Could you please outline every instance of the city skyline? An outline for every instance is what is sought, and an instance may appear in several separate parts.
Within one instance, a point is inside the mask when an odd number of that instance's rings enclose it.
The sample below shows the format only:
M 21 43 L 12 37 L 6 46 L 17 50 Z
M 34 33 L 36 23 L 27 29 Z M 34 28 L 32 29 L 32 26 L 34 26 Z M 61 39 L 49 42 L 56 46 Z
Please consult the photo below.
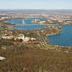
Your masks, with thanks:
M 37 1 L 31 0 L 5 0 L 7 1 L 3 0 L 0 0 L 0 9 L 72 9 L 72 1 L 70 0 L 65 1 L 67 0 L 35 0 Z

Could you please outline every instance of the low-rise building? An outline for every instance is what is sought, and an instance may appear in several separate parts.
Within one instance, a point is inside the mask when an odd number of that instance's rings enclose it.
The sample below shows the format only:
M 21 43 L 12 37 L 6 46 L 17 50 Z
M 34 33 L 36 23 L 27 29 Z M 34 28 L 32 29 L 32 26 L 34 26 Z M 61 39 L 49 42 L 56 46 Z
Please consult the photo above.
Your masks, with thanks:
M 5 60 L 7 58 L 0 56 L 0 61 L 3 60 Z
M 30 39 L 30 37 L 25 37 L 24 34 L 20 34 L 13 39 L 15 40 L 22 40 L 24 42 L 28 42 Z
M 12 35 L 5 34 L 4 36 L 3 34 L 1 38 L 4 39 L 13 39 L 15 37 Z

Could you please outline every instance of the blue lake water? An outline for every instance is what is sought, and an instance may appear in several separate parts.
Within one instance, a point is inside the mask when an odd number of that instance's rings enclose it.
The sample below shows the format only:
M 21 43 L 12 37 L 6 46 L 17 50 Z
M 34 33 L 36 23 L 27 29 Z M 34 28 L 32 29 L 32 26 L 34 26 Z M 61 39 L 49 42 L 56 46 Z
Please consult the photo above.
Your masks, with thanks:
M 71 46 L 72 48 L 72 26 L 64 26 L 63 29 L 60 34 L 56 35 L 48 36 L 48 38 L 49 44 L 63 46 Z M 46 27 L 47 26 L 37 24 L 33 24 L 34 25 L 22 26 L 16 26 L 16 29 L 21 30 L 33 30 L 42 29 Z M 9 20 L 5 21 L 8 23 L 15 24 L 32 24 L 32 23 L 32 19 L 25 20 L 21 19 L 17 19 L 13 20 Z
M 56 35 L 48 36 L 49 43 L 53 45 L 66 46 L 72 46 L 72 26 L 64 26 L 62 32 L 60 34 Z
M 5 22 L 13 24 L 31 24 L 33 25 L 29 25 L 21 26 L 16 26 L 16 29 L 21 30 L 36 30 L 46 28 L 48 26 L 36 24 L 33 24 L 32 23 L 32 20 L 34 20 L 34 18 L 32 19 L 28 18 L 30 19 L 21 19 L 9 20 L 5 21 Z M 42 20 L 43 20 L 43 19 L 39 19 Z M 44 19 L 44 20 L 45 20 L 46 19 Z

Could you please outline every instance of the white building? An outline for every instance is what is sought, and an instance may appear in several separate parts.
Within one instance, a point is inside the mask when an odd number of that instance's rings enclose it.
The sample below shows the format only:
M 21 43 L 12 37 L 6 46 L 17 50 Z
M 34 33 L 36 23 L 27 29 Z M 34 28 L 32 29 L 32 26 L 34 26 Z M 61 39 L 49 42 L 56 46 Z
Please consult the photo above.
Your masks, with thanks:
M 0 60 L 3 60 L 7 58 L 4 57 L 0 56 Z
M 25 37 L 23 41 L 26 42 L 28 42 L 30 39 L 30 37 Z
M 19 34 L 16 38 L 16 39 L 20 39 L 24 40 L 24 34 Z
M 23 42 L 27 42 L 31 40 L 31 41 L 35 41 L 37 39 L 35 38 L 25 37 L 24 34 L 19 34 L 18 36 L 13 39 L 16 40 L 22 40 Z
M 4 35 L 3 34 L 2 39 L 13 39 L 13 35 Z
M 17 40 L 23 40 L 23 42 L 28 42 L 30 39 L 30 37 L 25 37 L 24 34 L 19 34 L 15 39 L 15 40 L 19 39 Z
M 35 38 L 31 38 L 32 41 L 35 41 L 37 39 Z
M 42 24 L 46 22 L 47 21 L 41 21 L 38 23 Z

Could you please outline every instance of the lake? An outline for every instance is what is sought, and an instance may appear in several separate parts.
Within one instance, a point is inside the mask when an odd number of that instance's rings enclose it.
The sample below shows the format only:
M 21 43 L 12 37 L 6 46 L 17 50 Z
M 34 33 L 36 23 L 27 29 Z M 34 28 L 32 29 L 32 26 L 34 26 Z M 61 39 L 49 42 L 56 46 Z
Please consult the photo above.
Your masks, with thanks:
M 30 18 L 28 19 L 19 19 L 9 20 L 5 21 L 6 23 L 17 24 L 15 25 L 20 24 L 28 24 L 24 26 L 16 26 L 16 29 L 21 30 L 36 30 L 46 28 L 48 26 L 36 24 L 32 24 L 32 20 L 34 20 L 34 18 Z M 42 20 L 43 20 L 43 19 L 39 19 Z M 44 20 L 45 20 L 46 19 L 44 19 Z M 32 25 L 29 25 L 30 24 Z
M 64 25 L 62 32 L 60 34 L 56 35 L 48 36 L 48 38 L 49 44 L 62 46 L 67 46 L 65 47 L 70 46 L 72 46 L 72 26 L 70 26 L 66 25 L 65 27 Z
M 48 36 L 48 40 L 49 44 L 63 46 L 67 46 L 65 47 L 70 46 L 72 47 L 72 26 L 66 26 L 68 25 L 64 26 L 61 32 L 59 33 L 61 34 L 56 35 Z M 45 25 L 33 24 L 34 25 L 21 26 L 16 26 L 16 29 L 21 30 L 36 30 L 46 28 L 46 26 Z M 28 20 L 20 19 L 17 19 L 13 20 L 7 20 L 6 22 L 13 24 L 32 24 L 32 20 L 34 19 L 26 19 Z

